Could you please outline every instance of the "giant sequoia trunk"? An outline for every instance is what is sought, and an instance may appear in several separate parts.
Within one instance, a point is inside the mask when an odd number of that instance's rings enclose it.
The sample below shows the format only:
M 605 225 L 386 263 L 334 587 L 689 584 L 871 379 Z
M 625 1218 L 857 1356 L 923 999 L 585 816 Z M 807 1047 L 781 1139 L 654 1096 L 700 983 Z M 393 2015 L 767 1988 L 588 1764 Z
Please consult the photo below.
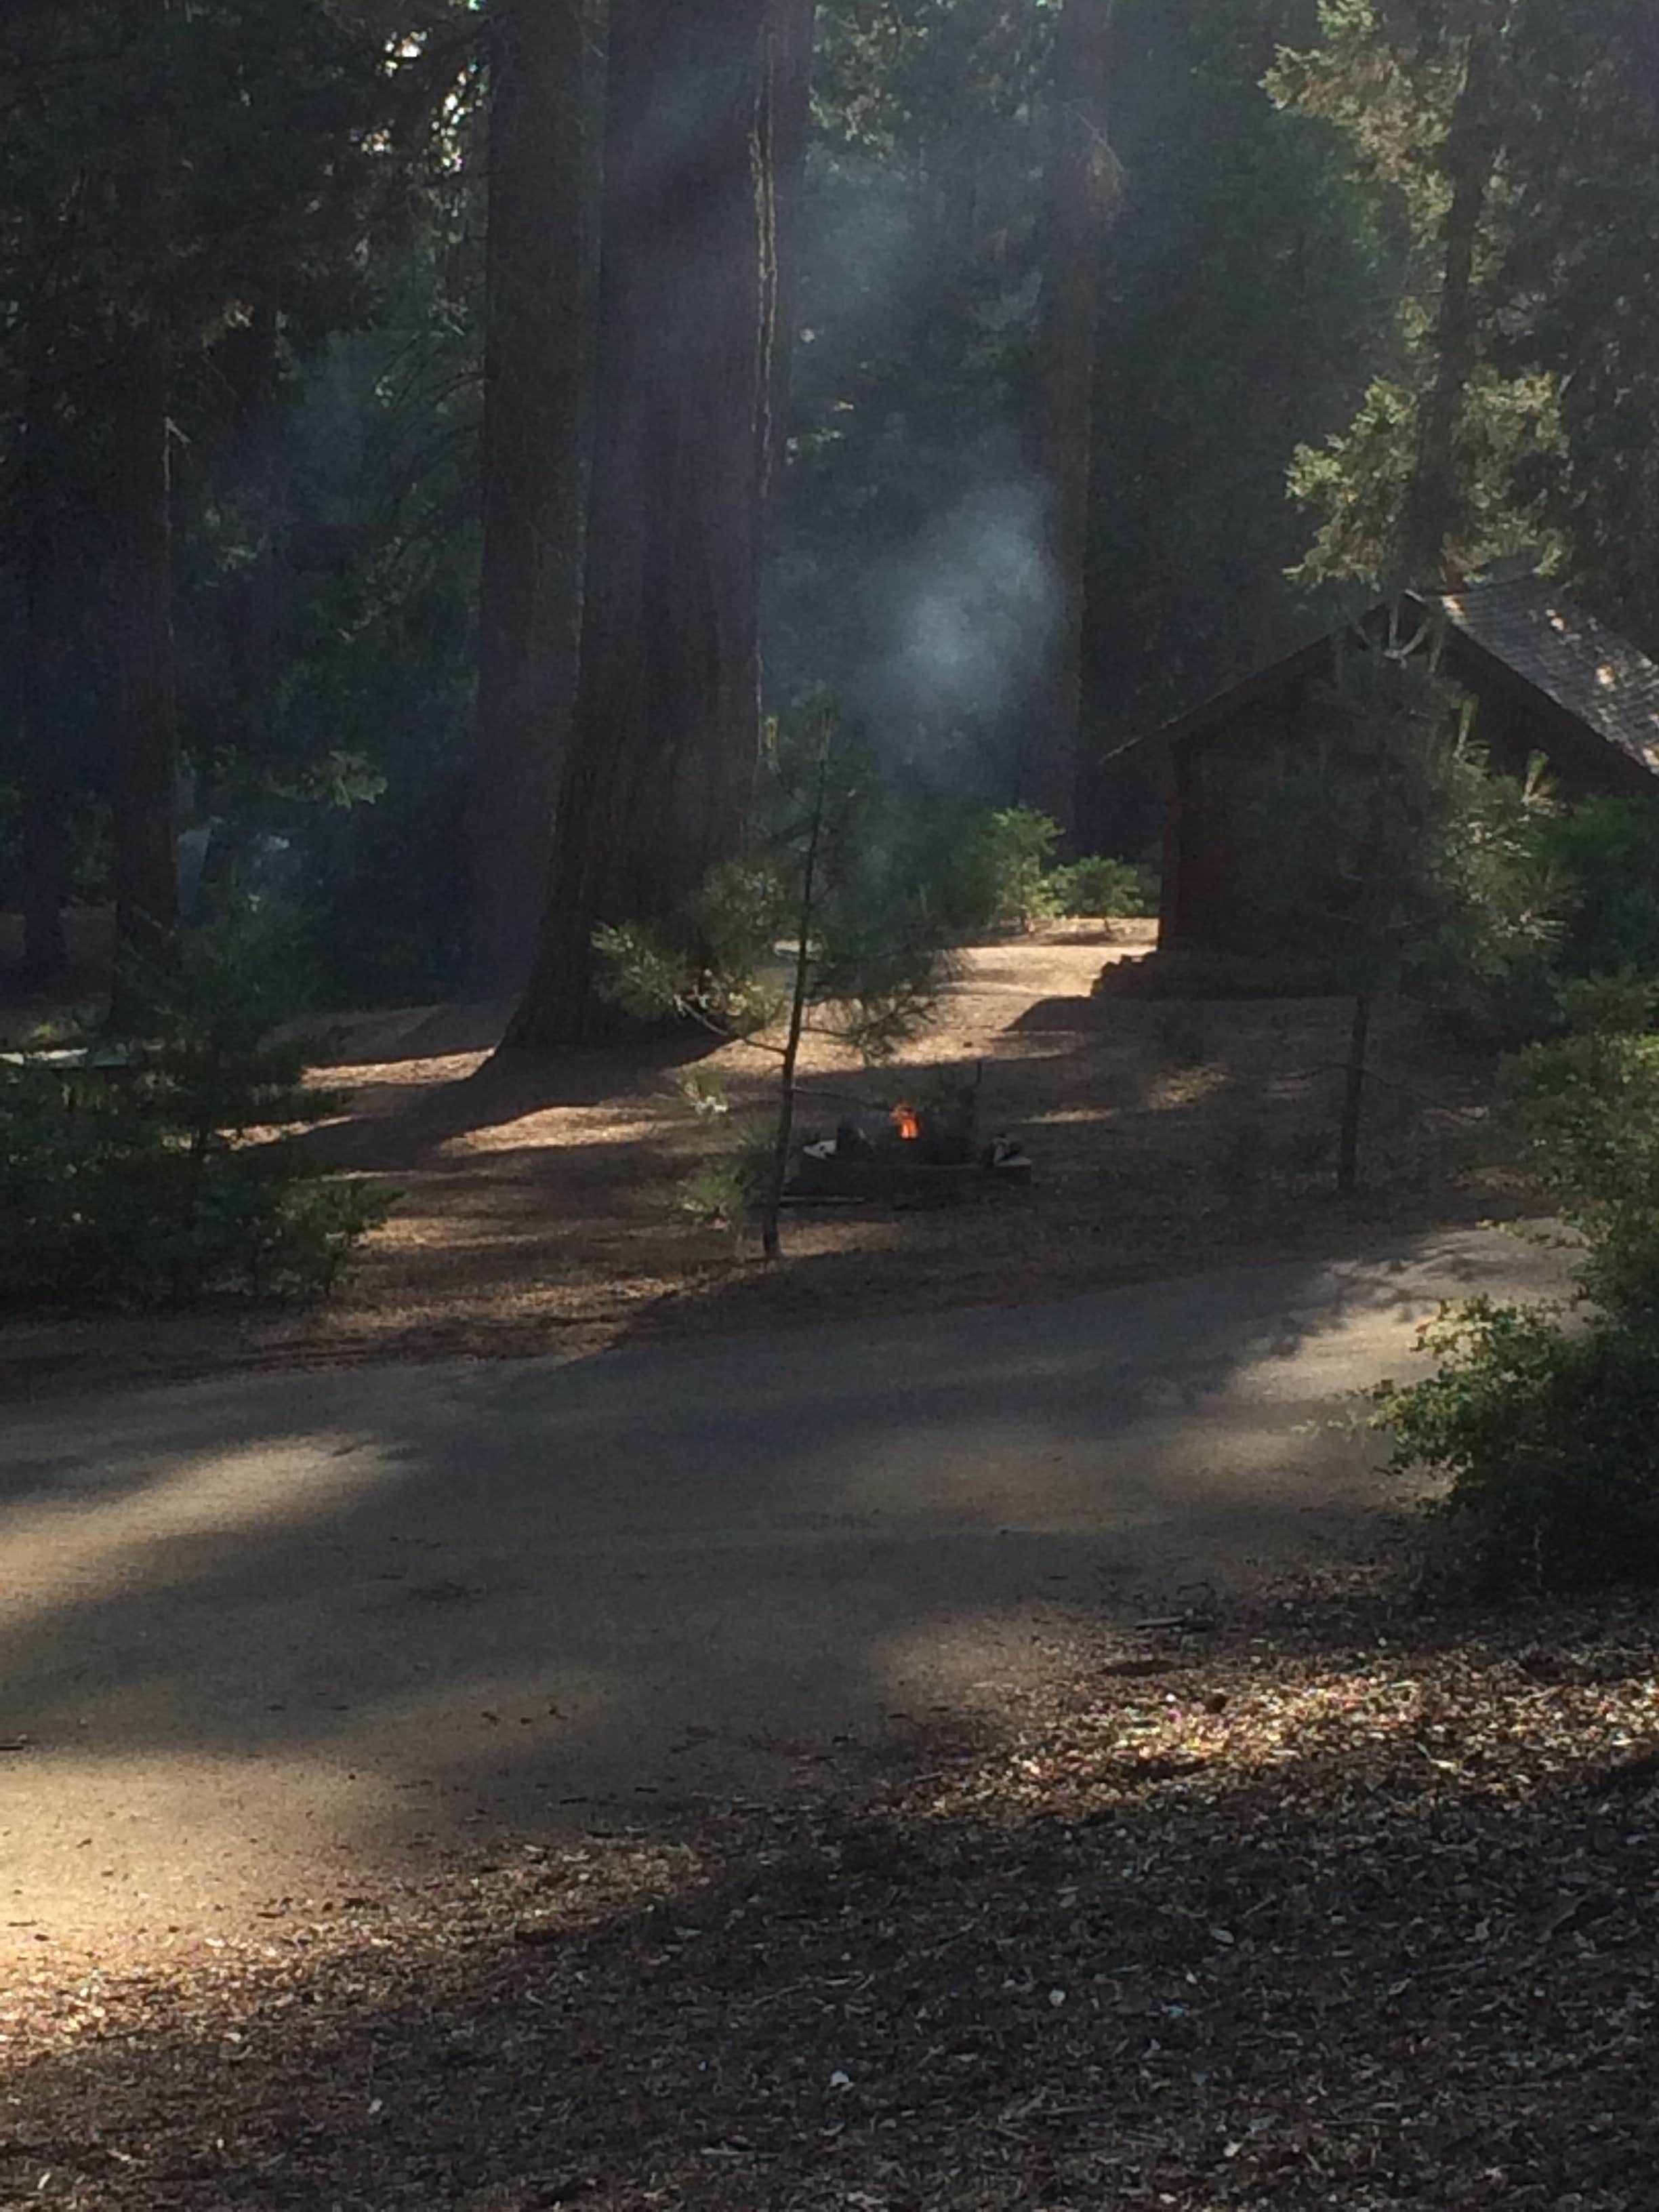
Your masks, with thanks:
M 768 13 L 770 121 L 770 161 L 775 217 L 776 275 L 775 327 L 772 346 L 771 419 L 769 490 L 776 490 L 786 463 L 800 319 L 799 291 L 800 246 L 811 125 L 812 60 L 817 11 L 816 0 L 771 0 Z
M 1443 232 L 1442 285 L 1435 331 L 1431 381 L 1421 409 L 1416 459 L 1401 523 L 1395 583 L 1403 587 L 1456 580 L 1448 558 L 1462 503 L 1457 442 L 1479 352 L 1479 302 L 1476 287 L 1477 249 L 1501 145 L 1495 102 L 1500 44 L 1496 15 L 1489 12 L 1470 32 L 1463 81 L 1452 114 L 1444 160 L 1451 198 Z
M 474 783 L 468 825 L 474 960 L 482 981 L 520 985 L 530 963 L 546 889 L 555 808 L 575 679 L 582 526 L 580 430 L 586 352 L 584 333 L 587 0 L 501 0 L 491 24 L 483 477 L 484 524 Z
M 605 924 L 638 921 L 674 932 L 709 869 L 740 850 L 759 749 L 758 562 L 769 458 L 778 285 L 773 134 L 777 87 L 768 0 L 617 0 L 612 14 L 595 431 L 580 676 L 568 759 L 559 803 L 550 896 L 536 971 L 507 1042 L 537 1045 L 582 1042 L 605 1032 L 613 1018 L 597 990 L 593 933 Z
M 1069 830 L 1076 818 L 1079 779 L 1086 578 L 1103 238 L 1117 197 L 1118 169 L 1107 135 L 1109 49 L 1115 0 L 1066 0 L 1057 25 L 1048 118 L 1045 179 L 1045 258 L 1040 326 L 1039 462 L 1047 506 L 1047 549 L 1055 602 L 1041 686 L 1034 705 L 1024 763 L 1025 797 Z

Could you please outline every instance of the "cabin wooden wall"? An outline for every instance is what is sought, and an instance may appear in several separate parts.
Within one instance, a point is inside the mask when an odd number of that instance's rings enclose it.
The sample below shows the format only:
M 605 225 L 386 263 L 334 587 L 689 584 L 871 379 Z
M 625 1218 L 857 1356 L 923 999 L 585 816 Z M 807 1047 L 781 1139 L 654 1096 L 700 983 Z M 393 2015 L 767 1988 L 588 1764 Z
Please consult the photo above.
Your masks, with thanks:
M 1320 720 L 1318 677 L 1299 672 L 1273 691 L 1257 695 L 1172 744 L 1166 766 L 1167 811 L 1160 945 L 1211 956 L 1255 952 L 1250 913 L 1248 784 L 1261 765 L 1283 746 L 1316 741 Z M 1515 678 L 1492 672 L 1458 654 L 1455 641 L 1446 653 L 1445 672 L 1477 701 L 1474 734 L 1497 772 L 1522 779 L 1535 757 L 1543 756 L 1554 790 L 1569 804 L 1604 793 L 1659 797 L 1659 786 L 1645 770 Z

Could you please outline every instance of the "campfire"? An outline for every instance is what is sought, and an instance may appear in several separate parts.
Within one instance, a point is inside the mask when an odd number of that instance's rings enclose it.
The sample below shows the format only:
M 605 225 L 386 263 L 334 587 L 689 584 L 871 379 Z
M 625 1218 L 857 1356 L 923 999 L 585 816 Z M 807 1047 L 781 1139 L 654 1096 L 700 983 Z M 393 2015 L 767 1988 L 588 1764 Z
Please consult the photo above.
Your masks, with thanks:
M 891 1194 L 901 1203 L 922 1203 L 922 1194 L 932 1193 L 932 1202 L 947 1202 L 963 1188 L 988 1177 L 1004 1182 L 1028 1182 L 1032 1164 L 1017 1141 L 1001 1133 L 984 1141 L 977 1127 L 981 1083 L 976 1076 L 966 1081 L 934 1080 L 926 1097 L 842 1115 L 833 1138 L 810 1139 L 800 1149 L 789 1194 L 793 1203 L 854 1203 Z

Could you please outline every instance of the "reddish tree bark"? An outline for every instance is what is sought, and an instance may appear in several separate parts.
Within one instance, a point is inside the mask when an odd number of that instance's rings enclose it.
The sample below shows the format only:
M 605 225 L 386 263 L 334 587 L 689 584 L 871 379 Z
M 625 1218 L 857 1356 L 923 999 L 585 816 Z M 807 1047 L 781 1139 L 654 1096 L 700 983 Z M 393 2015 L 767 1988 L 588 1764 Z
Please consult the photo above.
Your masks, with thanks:
M 125 21 L 137 56 L 133 132 L 124 173 L 131 283 L 118 312 L 113 369 L 111 634 L 114 657 L 117 726 L 112 796 L 118 949 L 153 952 L 168 939 L 179 918 L 176 817 L 178 764 L 169 415 L 173 365 L 173 336 L 165 304 L 169 131 L 161 88 L 167 79 L 166 58 L 159 50 L 170 11 L 169 0 L 126 0 Z
M 178 916 L 176 815 L 178 767 L 173 603 L 169 404 L 173 349 L 161 317 L 153 310 L 128 331 L 121 350 L 114 416 L 113 580 L 112 630 L 116 658 L 118 728 L 113 796 L 117 937 L 119 948 L 152 952 L 171 935 Z
M 18 486 L 24 615 L 21 665 L 22 761 L 23 966 L 30 983 L 48 982 L 63 970 L 67 958 L 64 913 L 70 892 L 70 851 L 63 702 L 65 651 L 64 635 L 63 531 L 56 491 L 56 383 L 49 301 L 41 295 L 35 299 Z
M 772 422 L 769 489 L 777 489 L 785 465 L 793 389 L 793 373 L 799 334 L 799 236 L 805 198 L 811 121 L 811 65 L 817 13 L 817 0 L 770 0 L 768 25 L 770 74 L 770 166 L 775 218 L 777 285 L 769 404 Z
M 1106 132 L 1115 0 L 1066 0 L 1055 29 L 1045 155 L 1045 260 L 1039 331 L 1038 462 L 1047 501 L 1046 544 L 1054 600 L 1051 630 L 1026 750 L 1024 796 L 1070 830 L 1078 812 L 1086 580 L 1103 240 L 1118 196 L 1119 169 Z
M 474 775 L 468 823 L 474 962 L 482 981 L 517 987 L 528 971 L 546 890 L 555 806 L 574 697 L 581 588 L 582 480 L 580 427 L 585 379 L 587 0 L 500 0 L 490 26 L 485 392 L 483 457 L 484 524 Z
M 599 926 L 637 921 L 674 933 L 709 870 L 740 850 L 759 750 L 758 566 L 769 461 L 779 286 L 774 128 L 781 89 L 773 60 L 769 0 L 619 0 L 612 17 L 601 264 L 596 432 L 578 695 L 556 825 L 550 891 L 536 971 L 507 1040 L 521 1046 L 580 1042 L 607 1032 L 615 1018 L 598 992 L 593 936 Z

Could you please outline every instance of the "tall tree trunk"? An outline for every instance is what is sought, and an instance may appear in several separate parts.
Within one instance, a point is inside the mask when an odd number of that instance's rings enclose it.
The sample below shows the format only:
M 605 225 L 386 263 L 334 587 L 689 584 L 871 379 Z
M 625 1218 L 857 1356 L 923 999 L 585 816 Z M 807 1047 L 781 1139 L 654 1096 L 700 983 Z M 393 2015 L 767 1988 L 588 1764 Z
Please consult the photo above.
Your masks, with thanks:
M 771 418 L 769 489 L 777 489 L 786 462 L 800 318 L 799 274 L 811 125 L 811 65 L 817 12 L 817 0 L 769 0 L 768 31 L 771 77 L 769 116 L 775 238 L 776 304 L 769 406 Z
M 120 352 L 114 419 L 114 597 L 112 629 L 118 672 L 114 816 L 117 945 L 123 951 L 155 951 L 168 938 L 178 920 L 176 793 L 178 769 L 173 603 L 169 404 L 172 367 L 171 341 L 160 314 L 153 309 L 129 330 Z
M 54 484 L 55 383 L 46 302 L 37 298 L 25 408 L 19 487 L 22 556 L 24 629 L 21 659 L 23 934 L 24 975 L 30 983 L 49 982 L 64 970 L 67 959 L 64 914 L 70 887 L 70 789 L 63 698 L 65 659 L 64 639 L 63 535 Z
M 556 825 L 550 892 L 536 971 L 507 1041 L 528 1046 L 585 1042 L 607 1032 L 615 1017 L 598 993 L 593 933 L 601 925 L 635 921 L 683 932 L 688 903 L 713 866 L 740 850 L 759 750 L 758 564 L 768 467 L 778 274 L 771 144 L 776 76 L 769 59 L 769 0 L 617 0 L 612 19 L 600 292 L 596 437 L 577 702 Z
M 1103 238 L 1117 198 L 1119 171 L 1106 131 L 1111 36 L 1116 0 L 1066 0 L 1057 23 L 1048 111 L 1045 165 L 1045 258 L 1039 337 L 1039 464 L 1047 503 L 1047 550 L 1054 596 L 1053 623 L 1026 749 L 1027 797 L 1070 830 L 1079 806 L 1087 560 Z
M 116 750 L 113 786 L 117 952 L 154 952 L 167 941 L 178 918 L 176 805 L 178 761 L 171 497 L 170 413 L 173 338 L 166 307 L 167 197 L 171 146 L 162 90 L 168 80 L 167 57 L 158 50 L 170 10 L 169 0 L 126 0 L 124 16 L 137 60 L 131 157 L 125 179 L 131 288 L 120 309 L 113 366 L 111 626 L 116 678 Z
M 585 328 L 588 0 L 499 0 L 490 25 L 485 388 L 483 459 L 484 526 L 473 788 L 467 822 L 474 963 L 482 981 L 518 987 L 528 971 L 546 890 L 555 807 L 575 681 L 581 582 L 581 415 L 586 355 Z
M 814 926 L 817 917 L 817 875 L 824 830 L 830 760 L 831 725 L 826 720 L 820 751 L 814 804 L 804 864 L 792 996 L 780 1081 L 779 1111 L 762 1212 L 763 1250 L 768 1261 L 775 1261 L 781 1254 L 781 1220 L 787 1184 L 797 1105 L 797 1081 L 812 978 Z
M 210 812 L 214 781 L 226 757 L 239 756 L 246 762 L 270 763 L 274 756 L 281 672 L 281 625 L 286 489 L 279 422 L 282 366 L 282 326 L 277 309 L 269 298 L 257 301 L 245 325 L 228 334 L 219 350 L 218 367 L 228 399 L 222 436 L 244 496 L 249 499 L 253 553 L 227 581 L 223 593 L 225 655 L 228 665 L 240 672 L 240 692 L 218 707 L 216 720 L 222 749 L 216 758 L 196 761 L 198 811 Z
M 1496 10 L 1488 7 L 1469 31 L 1463 79 L 1455 105 L 1446 145 L 1445 165 L 1452 195 L 1443 234 L 1442 284 L 1434 335 L 1433 375 L 1421 410 L 1416 458 L 1401 521 L 1395 584 L 1401 588 L 1456 580 L 1449 574 L 1449 558 L 1462 504 L 1457 445 L 1470 382 L 1479 361 L 1479 304 L 1475 280 L 1478 245 L 1502 142 L 1495 104 L 1501 32 Z

